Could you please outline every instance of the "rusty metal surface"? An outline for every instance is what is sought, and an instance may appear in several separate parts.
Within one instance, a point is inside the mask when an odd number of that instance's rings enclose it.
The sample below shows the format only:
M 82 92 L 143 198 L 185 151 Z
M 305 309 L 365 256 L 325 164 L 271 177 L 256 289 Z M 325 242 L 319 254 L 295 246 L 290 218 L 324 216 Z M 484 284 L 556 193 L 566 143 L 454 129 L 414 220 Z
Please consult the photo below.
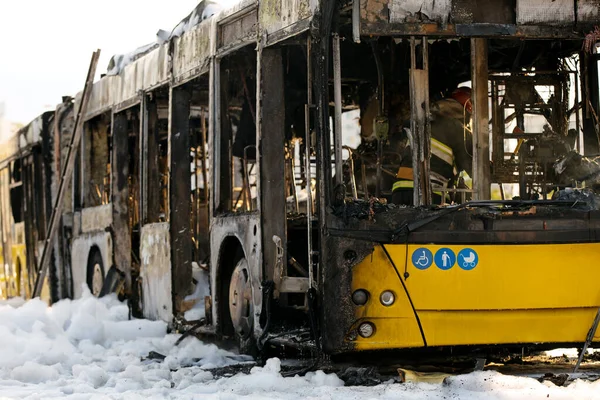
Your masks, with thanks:
M 517 24 L 524 25 L 549 24 L 569 24 L 574 21 L 575 15 L 574 2 L 571 0 L 517 0 Z

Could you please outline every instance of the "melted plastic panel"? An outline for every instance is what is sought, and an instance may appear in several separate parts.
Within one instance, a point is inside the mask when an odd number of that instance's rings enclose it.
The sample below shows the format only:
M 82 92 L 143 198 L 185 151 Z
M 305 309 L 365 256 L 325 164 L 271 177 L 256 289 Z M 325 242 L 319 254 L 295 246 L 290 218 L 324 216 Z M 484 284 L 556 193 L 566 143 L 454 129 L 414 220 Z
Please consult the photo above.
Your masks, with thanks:
M 551 24 L 563 24 L 572 23 L 575 19 L 573 0 L 519 0 L 517 3 L 517 24 L 524 25 Z
M 172 284 L 171 279 L 171 259 L 169 225 L 168 223 L 155 223 L 143 226 L 141 234 L 141 247 L 140 251 L 141 261 L 140 275 L 142 282 L 143 313 L 145 318 L 156 320 L 159 319 L 169 323 L 173 320 L 173 311 L 171 291 Z

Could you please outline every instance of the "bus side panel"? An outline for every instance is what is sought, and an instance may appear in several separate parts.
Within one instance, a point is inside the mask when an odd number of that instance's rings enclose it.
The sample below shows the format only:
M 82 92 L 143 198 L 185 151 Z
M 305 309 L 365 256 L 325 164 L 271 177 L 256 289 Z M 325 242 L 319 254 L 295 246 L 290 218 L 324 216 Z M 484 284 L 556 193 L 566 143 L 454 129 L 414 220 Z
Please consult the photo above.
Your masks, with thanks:
M 171 264 L 171 253 L 169 229 L 169 223 L 153 223 L 142 226 L 140 249 L 141 260 L 140 275 L 142 281 L 143 317 L 155 320 L 159 319 L 171 324 L 173 316 L 173 308 L 171 291 L 172 287 Z

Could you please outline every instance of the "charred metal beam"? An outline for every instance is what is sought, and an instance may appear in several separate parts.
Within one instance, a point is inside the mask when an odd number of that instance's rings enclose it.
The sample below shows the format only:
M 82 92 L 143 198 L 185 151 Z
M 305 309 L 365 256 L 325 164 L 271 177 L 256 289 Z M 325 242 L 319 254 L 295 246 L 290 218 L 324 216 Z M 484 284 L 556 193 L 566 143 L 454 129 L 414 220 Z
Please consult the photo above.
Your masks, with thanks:
M 316 278 L 319 290 L 321 309 L 319 322 L 321 327 L 332 322 L 325 320 L 325 316 L 331 316 L 339 311 L 335 302 L 327 302 L 326 294 L 335 292 L 336 281 L 329 279 L 339 273 L 331 262 L 330 255 L 333 251 L 327 229 L 325 216 L 331 203 L 332 196 L 331 185 L 331 167 L 329 117 L 329 89 L 330 37 L 336 2 L 331 0 L 321 1 L 321 14 L 313 19 L 314 27 L 310 35 L 311 44 L 310 57 L 311 79 L 309 90 L 313 91 L 314 106 L 316 106 L 315 121 L 317 164 L 317 190 L 319 226 L 319 243 L 318 264 L 320 273 Z M 319 328 L 313 327 L 317 347 L 320 347 Z M 324 336 L 323 341 L 323 349 L 335 345 Z M 313 254 L 309 254 L 312 262 L 315 258 Z M 314 294 L 313 290 L 308 292 Z M 309 225 L 313 222 L 309 220 Z
M 191 91 L 184 86 L 172 88 L 170 103 L 169 139 L 170 149 L 170 181 L 169 185 L 170 225 L 172 272 L 172 288 L 174 313 L 181 311 L 182 301 L 190 291 L 192 280 L 192 268 L 191 264 L 192 252 L 192 238 L 190 230 L 191 201 L 190 196 L 191 191 L 190 146 L 190 109 Z
M 429 86 L 428 53 L 427 38 L 423 37 L 422 42 L 422 68 L 417 68 L 417 60 L 416 41 L 413 36 L 411 39 L 411 68 L 409 72 L 410 84 L 411 126 L 411 145 L 414 183 L 413 200 L 415 206 L 431 204 L 430 161 L 430 150 L 431 134 L 429 110 Z
M 129 227 L 128 201 L 129 191 L 128 186 L 129 166 L 128 120 L 126 111 L 112 115 L 112 139 L 113 143 L 112 150 L 112 184 L 111 193 L 113 228 L 113 254 L 115 267 L 126 274 L 125 286 L 128 293 L 131 287 L 131 237 Z
M 473 112 L 473 178 L 474 200 L 483 200 L 490 199 L 491 193 L 491 179 L 490 160 L 489 137 L 488 82 L 488 46 L 487 39 L 479 38 L 475 38 L 471 40 L 471 60 Z
M 258 137 L 260 160 L 260 183 L 262 236 L 264 275 L 265 279 L 272 279 L 276 273 L 285 276 L 287 268 L 284 262 L 282 271 L 276 272 L 277 254 L 273 240 L 275 236 L 281 238 L 283 250 L 283 260 L 288 260 L 285 256 L 286 248 L 286 212 L 285 181 L 282 177 L 282 171 L 285 167 L 285 134 L 285 118 L 284 75 L 282 53 L 280 48 L 263 48 L 259 53 L 258 65 L 260 77 L 258 87 L 259 93 L 259 112 Z
M 215 206 L 213 212 L 216 214 L 231 211 L 233 198 L 232 193 L 231 152 L 232 130 L 231 123 L 228 112 L 228 89 L 229 83 L 226 75 L 220 62 L 216 62 L 213 67 L 214 83 L 215 123 L 217 126 L 214 135 L 214 170 L 213 177 Z
M 343 174 L 342 139 L 342 100 L 341 77 L 341 65 L 340 42 L 339 34 L 335 33 L 332 40 L 332 49 L 334 88 L 334 122 L 334 144 L 336 184 L 340 185 L 344 183 Z
M 156 98 L 150 99 L 147 97 L 145 101 L 145 109 L 146 117 L 144 123 L 144 131 L 142 135 L 145 145 L 143 150 L 144 158 L 143 170 L 145 174 L 142 182 L 144 187 L 143 194 L 145 198 L 143 202 L 143 214 L 142 223 L 154 223 L 159 222 L 159 217 L 161 208 L 162 188 L 162 181 L 159 164 L 160 160 L 159 147 L 160 137 L 159 139 L 158 110 Z

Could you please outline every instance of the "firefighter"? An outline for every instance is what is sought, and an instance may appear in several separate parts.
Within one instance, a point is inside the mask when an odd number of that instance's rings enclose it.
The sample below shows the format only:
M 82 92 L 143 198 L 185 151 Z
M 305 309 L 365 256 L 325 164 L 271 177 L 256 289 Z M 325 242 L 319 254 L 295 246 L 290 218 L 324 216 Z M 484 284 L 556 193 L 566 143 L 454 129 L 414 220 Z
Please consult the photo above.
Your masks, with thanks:
M 451 99 L 445 99 L 432 108 L 431 140 L 430 178 L 432 186 L 437 187 L 454 188 L 460 172 L 464 171 L 471 176 L 472 160 L 472 140 L 471 133 L 465 129 L 464 120 L 470 119 L 470 88 L 459 88 L 453 94 Z M 396 175 L 396 180 L 392 188 L 392 202 L 396 204 L 413 205 L 413 191 L 414 185 L 412 163 L 412 154 L 409 145 L 403 149 L 401 164 Z M 442 192 L 434 190 L 432 202 L 437 205 L 442 203 Z M 406 126 L 403 130 L 403 135 L 408 138 L 408 129 Z

